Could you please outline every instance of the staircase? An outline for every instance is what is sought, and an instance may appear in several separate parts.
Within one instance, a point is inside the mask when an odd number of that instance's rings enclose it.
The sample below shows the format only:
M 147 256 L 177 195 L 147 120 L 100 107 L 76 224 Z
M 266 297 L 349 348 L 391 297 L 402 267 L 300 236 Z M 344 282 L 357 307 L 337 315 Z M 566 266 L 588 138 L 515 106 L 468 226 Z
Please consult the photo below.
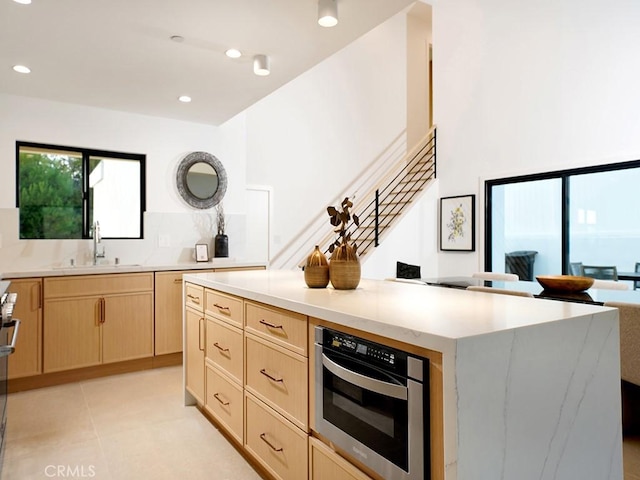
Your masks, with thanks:
M 425 188 L 436 176 L 436 131 L 434 127 L 429 133 L 409 155 L 390 170 L 388 174 L 379 181 L 378 186 L 367 195 L 360 197 L 351 210 L 359 216 L 360 223 L 357 227 L 352 223 L 346 233 L 351 233 L 352 242 L 358 246 L 358 254 L 361 260 L 374 248 L 378 246 L 382 238 L 409 207 L 414 200 L 423 192 Z M 328 247 L 335 239 L 335 234 L 332 230 L 317 245 L 326 245 L 325 254 L 328 254 Z M 298 264 L 304 265 L 304 259 Z
M 411 152 L 403 156 L 376 178 L 369 182 L 369 186 L 362 186 L 354 193 L 346 194 L 354 204 L 350 211 L 359 216 L 360 226 L 355 226 L 352 222 L 347 230 L 351 235 L 351 243 L 357 245 L 357 251 L 361 260 L 379 244 L 395 223 L 436 177 L 436 130 L 435 125 Z M 322 223 L 321 231 L 311 224 L 305 230 L 315 236 L 304 240 L 298 240 L 297 245 L 285 254 L 282 253 L 272 259 L 271 268 L 289 268 L 302 267 L 305 263 L 306 257 L 315 245 L 319 245 L 321 250 L 329 257 L 328 248 L 336 239 L 336 234 L 328 221 L 326 209 L 313 224 Z M 334 205 L 339 207 L 342 197 Z

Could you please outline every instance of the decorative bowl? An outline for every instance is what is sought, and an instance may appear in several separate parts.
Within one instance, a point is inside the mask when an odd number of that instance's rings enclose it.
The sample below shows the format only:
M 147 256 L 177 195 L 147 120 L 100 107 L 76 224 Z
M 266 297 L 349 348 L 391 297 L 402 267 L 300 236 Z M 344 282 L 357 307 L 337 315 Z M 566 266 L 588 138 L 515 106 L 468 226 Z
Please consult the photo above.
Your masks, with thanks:
M 536 277 L 536 279 L 541 286 L 545 289 L 566 292 L 581 292 L 591 287 L 594 282 L 593 278 L 588 277 L 565 275 L 541 275 Z

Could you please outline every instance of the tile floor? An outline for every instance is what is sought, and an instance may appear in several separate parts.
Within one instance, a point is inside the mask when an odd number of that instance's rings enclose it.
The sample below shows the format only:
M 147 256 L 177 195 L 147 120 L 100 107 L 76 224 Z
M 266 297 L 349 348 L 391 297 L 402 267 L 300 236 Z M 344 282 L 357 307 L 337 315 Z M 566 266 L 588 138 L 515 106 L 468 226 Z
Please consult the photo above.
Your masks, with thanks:
M 7 442 L 1 480 L 21 480 L 63 478 L 87 478 L 97 480 L 199 480 L 257 480 L 261 478 L 243 458 L 195 407 L 183 407 L 182 366 L 177 366 L 120 375 L 9 395 Z M 626 438 L 623 446 L 625 480 L 640 480 L 640 437 Z
M 160 480 L 169 479 L 192 480 L 202 479 L 215 480 L 257 480 L 261 478 L 231 445 L 195 407 L 183 407 L 182 366 L 137 372 L 9 395 L 7 442 L 1 480 L 14 480 L 65 478 L 88 478 L 96 480 Z

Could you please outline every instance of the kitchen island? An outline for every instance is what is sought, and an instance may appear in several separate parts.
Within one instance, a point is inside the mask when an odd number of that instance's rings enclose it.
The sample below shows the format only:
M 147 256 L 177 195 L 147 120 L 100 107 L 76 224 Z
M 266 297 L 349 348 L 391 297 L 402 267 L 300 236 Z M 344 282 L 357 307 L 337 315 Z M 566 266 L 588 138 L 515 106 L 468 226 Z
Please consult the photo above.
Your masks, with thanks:
M 302 272 L 269 270 L 249 272 L 226 272 L 184 275 L 184 282 L 268 308 L 281 309 L 351 331 L 362 332 L 390 342 L 441 353 L 442 456 L 431 459 L 441 463 L 442 478 L 449 480 L 486 479 L 622 479 L 621 427 L 618 314 L 616 309 L 584 304 L 525 298 L 401 283 L 363 279 L 356 290 L 310 289 L 305 286 Z M 312 410 L 308 430 L 313 434 Z M 187 394 L 187 404 L 194 398 Z

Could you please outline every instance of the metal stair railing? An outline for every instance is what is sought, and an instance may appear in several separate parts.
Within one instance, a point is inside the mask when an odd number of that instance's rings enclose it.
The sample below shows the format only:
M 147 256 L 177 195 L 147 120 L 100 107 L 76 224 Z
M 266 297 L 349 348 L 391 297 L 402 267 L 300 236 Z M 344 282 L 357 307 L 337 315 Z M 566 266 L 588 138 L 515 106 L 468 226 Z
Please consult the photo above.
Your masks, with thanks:
M 351 239 L 358 247 L 358 254 L 361 259 L 369 253 L 370 249 L 379 245 L 383 235 L 402 214 L 411 203 L 436 176 L 436 133 L 435 127 L 410 155 L 407 164 L 390 179 L 386 179 L 383 187 L 376 189 L 373 193 L 373 199 L 363 207 L 356 205 L 351 209 L 358 214 L 360 221 L 359 227 L 351 224 L 347 230 L 347 234 L 351 233 Z M 333 237 L 323 243 L 330 245 Z

